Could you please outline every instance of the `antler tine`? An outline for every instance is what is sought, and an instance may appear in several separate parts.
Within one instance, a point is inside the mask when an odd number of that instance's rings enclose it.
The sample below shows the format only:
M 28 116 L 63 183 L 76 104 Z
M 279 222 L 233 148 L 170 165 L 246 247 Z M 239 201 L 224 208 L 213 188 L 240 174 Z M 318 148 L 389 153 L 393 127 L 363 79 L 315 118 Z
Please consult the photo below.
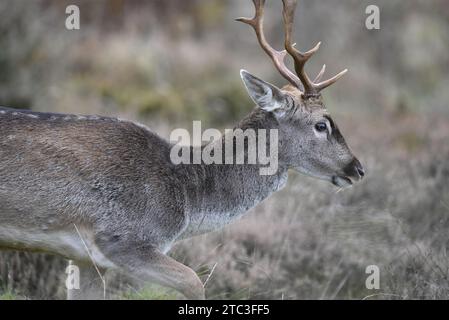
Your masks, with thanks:
M 317 45 L 308 51 L 303 53 L 294 47 L 295 44 L 292 44 L 292 32 L 294 20 L 294 15 L 297 5 L 297 0 L 282 0 L 283 4 L 283 12 L 285 35 L 285 49 L 293 57 L 296 72 L 304 87 L 304 96 L 313 96 L 318 95 L 320 91 L 337 81 L 342 76 L 347 72 L 347 68 L 333 77 L 327 80 L 317 83 L 316 82 L 320 80 L 325 70 L 325 64 L 313 82 L 310 79 L 304 69 L 305 64 L 312 55 L 319 49 L 321 42 L 318 42 Z
M 325 88 L 329 86 L 334 83 L 345 74 L 347 73 L 348 69 L 345 69 L 339 73 L 331 78 L 326 80 L 319 83 L 316 83 L 314 84 L 318 91 L 320 91 Z
M 265 0 L 252 0 L 255 8 L 255 16 L 252 18 L 245 18 L 243 17 L 235 19 L 251 26 L 254 30 L 256 34 L 259 43 L 263 50 L 266 52 L 273 62 L 275 66 L 282 76 L 286 79 L 293 85 L 298 88 L 301 84 L 300 79 L 292 72 L 286 67 L 284 60 L 287 53 L 286 50 L 278 51 L 269 45 L 265 37 L 263 29 L 263 22 L 264 8 Z
M 325 71 L 326 67 L 326 66 L 324 63 L 320 71 L 317 75 L 313 81 L 315 83 L 316 83 L 321 80 L 322 77 Z

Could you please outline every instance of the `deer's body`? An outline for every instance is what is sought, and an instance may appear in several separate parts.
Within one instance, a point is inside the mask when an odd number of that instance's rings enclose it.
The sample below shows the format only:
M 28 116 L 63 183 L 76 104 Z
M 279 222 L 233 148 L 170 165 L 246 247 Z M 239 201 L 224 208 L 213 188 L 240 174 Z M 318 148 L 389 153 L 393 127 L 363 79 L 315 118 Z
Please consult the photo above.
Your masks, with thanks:
M 0 109 L 0 246 L 19 249 L 38 250 L 59 254 L 71 259 L 88 262 L 89 258 L 81 238 L 85 241 L 98 265 L 112 268 L 114 264 L 96 243 L 98 238 L 119 242 L 129 238 L 133 241 L 139 240 L 165 253 L 176 240 L 193 236 L 220 228 L 237 218 L 285 184 L 287 177 L 286 168 L 281 166 L 276 175 L 260 176 L 257 165 L 172 165 L 170 158 L 170 144 L 144 127 L 131 122 L 110 118 L 40 113 L 4 108 Z M 274 119 L 265 119 L 255 114 L 240 123 L 243 128 L 267 126 L 263 121 L 271 121 L 271 126 L 275 125 Z
M 353 154 L 324 106 L 320 92 L 343 75 L 346 70 L 327 80 L 320 82 L 324 67 L 313 82 L 305 73 L 304 64 L 317 51 L 319 44 L 304 54 L 292 45 L 291 37 L 296 0 L 284 0 L 285 51 L 277 51 L 268 44 L 263 33 L 263 0 L 253 0 L 256 10 L 255 17 L 238 19 L 254 28 L 259 42 L 278 70 L 291 84 L 281 89 L 244 71 L 240 75 L 256 107 L 236 128 L 251 129 L 260 134 L 258 129 L 277 130 L 277 170 L 272 175 L 260 175 L 261 161 L 254 164 L 174 164 L 170 157 L 171 145 L 141 125 L 112 118 L 39 113 L 0 108 L 0 247 L 44 251 L 58 254 L 82 263 L 92 260 L 98 267 L 119 269 L 137 278 L 175 288 L 189 298 L 204 298 L 204 286 L 193 270 L 167 256 L 166 253 L 176 241 L 220 228 L 234 220 L 274 192 L 282 188 L 287 180 L 287 170 L 292 169 L 330 182 L 339 187 L 349 186 L 364 176 L 363 168 Z M 283 61 L 287 53 L 294 59 L 296 75 L 288 69 Z M 246 157 L 250 141 L 242 151 Z M 213 143 L 226 144 L 224 139 Z

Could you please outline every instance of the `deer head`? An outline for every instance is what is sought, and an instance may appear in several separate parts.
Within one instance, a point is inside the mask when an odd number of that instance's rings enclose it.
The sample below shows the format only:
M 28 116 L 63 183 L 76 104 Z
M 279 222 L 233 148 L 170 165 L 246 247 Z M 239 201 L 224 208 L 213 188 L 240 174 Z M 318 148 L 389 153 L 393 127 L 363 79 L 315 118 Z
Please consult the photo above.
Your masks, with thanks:
M 329 79 L 321 81 L 325 68 L 325 64 L 312 82 L 305 71 L 305 64 L 319 48 L 320 42 L 310 50 L 305 52 L 299 51 L 292 42 L 292 34 L 294 15 L 297 4 L 297 0 L 283 0 L 283 15 L 285 35 L 285 50 L 277 51 L 267 43 L 263 30 L 264 0 L 253 0 L 256 15 L 252 18 L 238 18 L 237 20 L 249 25 L 254 29 L 259 43 L 263 50 L 268 54 L 278 71 L 290 83 L 281 89 L 252 75 L 244 70 L 241 71 L 241 76 L 250 96 L 257 105 L 269 115 L 275 117 L 279 124 L 279 161 L 302 173 L 332 182 L 336 186 L 345 187 L 360 179 L 364 176 L 364 168 L 350 150 L 337 126 L 326 109 L 321 96 L 321 90 L 334 83 L 348 71 L 346 69 Z M 287 54 L 293 58 L 295 73 L 289 70 L 284 61 Z

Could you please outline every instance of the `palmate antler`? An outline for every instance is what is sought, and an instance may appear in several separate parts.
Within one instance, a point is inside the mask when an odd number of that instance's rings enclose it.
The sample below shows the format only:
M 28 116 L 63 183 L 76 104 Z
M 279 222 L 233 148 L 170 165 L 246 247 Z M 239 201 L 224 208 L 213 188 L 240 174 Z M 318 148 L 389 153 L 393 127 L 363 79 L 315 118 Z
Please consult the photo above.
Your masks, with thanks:
M 311 81 L 304 69 L 305 64 L 312 55 L 320 48 L 321 41 L 315 47 L 304 53 L 295 48 L 295 44 L 291 42 L 294 19 L 294 13 L 297 6 L 297 0 L 282 0 L 283 4 L 283 15 L 285 35 L 285 50 L 279 51 L 270 46 L 266 40 L 263 30 L 263 17 L 265 0 L 253 0 L 255 8 L 255 16 L 252 18 L 241 18 L 235 19 L 251 26 L 255 31 L 259 43 L 263 49 L 269 56 L 280 73 L 286 79 L 293 85 L 300 89 L 302 84 L 304 89 L 303 96 L 306 98 L 319 95 L 320 91 L 334 83 L 348 71 L 346 69 L 329 79 L 319 82 L 325 70 L 325 64 L 313 81 Z M 296 75 L 286 67 L 284 60 L 287 54 L 293 57 Z

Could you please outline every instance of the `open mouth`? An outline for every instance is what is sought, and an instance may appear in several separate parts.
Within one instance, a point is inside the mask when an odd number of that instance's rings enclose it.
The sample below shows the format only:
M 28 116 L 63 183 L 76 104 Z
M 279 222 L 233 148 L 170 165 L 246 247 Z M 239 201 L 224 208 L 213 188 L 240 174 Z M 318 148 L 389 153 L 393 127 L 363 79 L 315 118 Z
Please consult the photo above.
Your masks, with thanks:
M 351 186 L 353 183 L 351 179 L 349 177 L 345 176 L 332 176 L 331 182 L 336 186 L 342 188 Z

